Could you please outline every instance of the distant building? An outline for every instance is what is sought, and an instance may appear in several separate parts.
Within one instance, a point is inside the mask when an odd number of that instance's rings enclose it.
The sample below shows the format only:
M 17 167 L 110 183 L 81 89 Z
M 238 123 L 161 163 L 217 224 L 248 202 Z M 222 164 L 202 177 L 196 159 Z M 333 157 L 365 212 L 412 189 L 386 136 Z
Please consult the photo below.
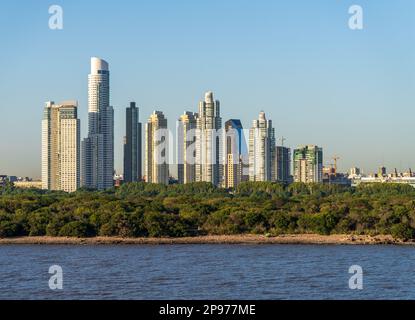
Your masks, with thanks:
M 325 176 L 332 176 L 336 174 L 337 173 L 335 168 L 333 167 L 335 166 L 323 166 L 322 173 L 323 171 L 323 181 Z
M 224 139 L 225 147 L 224 175 L 225 175 L 223 184 L 225 188 L 234 188 L 243 181 L 247 180 L 248 176 L 244 174 L 244 155 L 243 150 L 245 143 L 243 133 L 243 127 L 241 121 L 238 119 L 229 119 L 225 124 L 225 135 Z
M 126 109 L 126 135 L 124 138 L 124 169 L 123 182 L 134 182 L 142 180 L 142 126 L 139 120 L 139 110 L 136 106 L 136 102 L 131 102 L 130 107 Z
M 168 146 L 168 141 L 167 120 L 162 111 L 154 111 L 148 120 L 145 127 L 145 174 L 146 182 L 154 183 L 169 184 L 169 175 L 168 152 L 167 148 Z
M 196 181 L 196 136 L 197 120 L 198 114 L 191 112 L 186 112 L 182 115 L 181 115 L 178 121 L 177 132 L 177 153 L 178 175 L 178 182 L 182 184 L 192 183 Z
M 403 176 L 393 177 L 384 177 L 364 176 L 366 177 L 361 176 L 357 176 L 352 179 L 352 185 L 355 186 L 362 184 L 384 183 L 390 183 L 407 184 L 413 186 L 411 187 L 415 187 L 415 177 L 407 177 Z
M 382 166 L 383 167 L 379 167 L 378 173 L 378 177 L 382 177 L 387 176 L 387 172 L 386 167 Z
M 341 185 L 347 186 L 351 186 L 352 183 L 352 179 L 346 174 L 337 172 L 337 170 L 333 167 L 324 167 L 323 170 L 323 183 Z
M 42 188 L 50 190 L 60 190 L 68 192 L 74 192 L 79 188 L 80 184 L 80 121 L 77 116 L 77 102 L 64 102 L 60 104 L 56 104 L 53 102 L 47 102 L 44 110 L 42 124 Z
M 196 153 L 196 181 L 209 182 L 217 186 L 221 184 L 223 176 L 223 164 L 221 151 L 222 141 L 221 131 L 222 125 L 222 120 L 220 116 L 220 102 L 214 99 L 212 92 L 206 92 L 204 101 L 200 101 L 199 106 L 199 113 L 197 119 Z
M 361 171 L 360 168 L 354 167 L 352 168 L 351 168 L 349 173 L 351 177 L 352 176 L 357 176 L 361 175 Z
M 395 168 L 393 173 L 392 173 L 388 176 L 393 177 L 395 178 L 400 176 L 399 175 L 397 169 L 398 168 Z
M 410 167 L 408 171 L 403 173 L 403 177 L 414 177 L 414 175 L 411 169 Z
M 272 125 L 272 121 L 266 119 L 265 113 L 261 110 L 258 120 L 254 120 L 249 134 L 249 181 L 275 181 L 275 143 L 276 145 L 275 136 L 275 131 Z
M 24 189 L 42 189 L 43 184 L 42 181 L 17 181 L 12 184 L 17 188 Z
M 294 150 L 293 158 L 294 164 L 294 182 L 313 183 L 318 183 L 322 182 L 323 164 L 323 149 L 314 145 L 307 145 Z
M 277 146 L 276 149 L 276 181 L 279 182 L 286 183 L 290 183 L 292 179 L 291 174 L 291 152 L 290 148 L 282 146 Z
M 405 172 L 399 172 L 395 167 L 393 173 L 387 174 L 385 167 L 380 167 L 377 174 L 370 174 L 366 176 L 362 174 L 356 175 L 349 175 L 349 179 L 351 179 L 353 187 L 360 184 L 373 183 L 391 183 L 408 184 L 415 187 L 415 177 L 413 174 L 411 169 Z

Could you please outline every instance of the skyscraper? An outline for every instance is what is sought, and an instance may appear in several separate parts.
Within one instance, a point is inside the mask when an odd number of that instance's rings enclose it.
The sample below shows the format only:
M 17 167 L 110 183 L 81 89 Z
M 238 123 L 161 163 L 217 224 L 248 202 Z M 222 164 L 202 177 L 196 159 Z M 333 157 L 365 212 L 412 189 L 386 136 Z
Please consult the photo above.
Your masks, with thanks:
M 199 115 L 197 119 L 196 153 L 196 181 L 210 182 L 217 186 L 221 184 L 223 177 L 223 162 L 221 149 L 222 141 L 222 131 L 221 133 L 222 121 L 220 115 L 220 103 L 218 100 L 214 101 L 212 92 L 205 92 L 205 99 L 199 103 Z
M 126 109 L 126 135 L 124 138 L 124 182 L 131 182 L 140 181 L 142 178 L 142 126 L 139 120 L 139 111 L 137 107 L 135 102 L 131 102 L 130 107 Z
M 145 174 L 146 182 L 154 183 L 169 184 L 168 144 L 168 139 L 167 120 L 162 111 L 154 111 L 148 120 L 145 126 Z
M 318 183 L 322 182 L 323 160 L 323 151 L 320 147 L 313 145 L 307 145 L 294 150 L 294 182 L 313 183 Z
M 56 104 L 53 102 L 47 102 L 44 110 L 42 124 L 42 188 L 52 190 L 60 190 L 68 192 L 74 192 L 79 188 L 80 184 L 80 121 L 77 117 L 77 102 L 73 101 L 69 101 Z
M 277 146 L 276 149 L 276 181 L 279 182 L 286 183 L 290 183 L 292 179 L 291 178 L 291 149 L 284 146 Z
M 178 121 L 177 132 L 177 147 L 178 179 L 181 184 L 191 183 L 196 181 L 196 168 L 195 164 L 196 158 L 196 133 L 197 121 L 198 113 L 186 112 L 182 115 L 181 115 Z
M 258 120 L 254 120 L 249 135 L 249 181 L 275 181 L 275 131 L 272 125 L 272 121 L 266 119 L 265 113 L 261 110 Z
M 225 154 L 224 173 L 225 177 L 223 186 L 226 188 L 231 188 L 235 187 L 240 183 L 245 180 L 247 180 L 244 174 L 244 155 L 243 153 L 246 142 L 244 140 L 242 122 L 238 119 L 231 119 L 225 122 Z
M 91 72 L 88 77 L 88 101 L 89 107 L 88 112 L 88 137 L 82 142 L 82 185 L 90 188 L 102 190 L 113 187 L 114 161 L 114 113 L 113 109 L 110 105 L 110 75 L 107 61 L 93 57 L 91 60 Z

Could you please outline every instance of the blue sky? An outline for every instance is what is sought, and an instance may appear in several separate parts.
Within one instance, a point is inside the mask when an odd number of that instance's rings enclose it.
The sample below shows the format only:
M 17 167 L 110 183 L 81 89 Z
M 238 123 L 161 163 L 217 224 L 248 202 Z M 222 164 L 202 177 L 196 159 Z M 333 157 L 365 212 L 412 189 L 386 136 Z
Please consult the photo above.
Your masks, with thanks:
M 277 137 L 287 137 L 286 145 L 316 144 L 324 148 L 326 163 L 333 154 L 340 156 L 339 167 L 345 171 L 352 166 L 360 166 L 366 171 L 374 171 L 380 165 L 403 170 L 410 166 L 415 169 L 414 127 L 415 111 L 414 99 L 415 71 L 415 2 L 411 0 L 314 0 L 270 1 L 223 0 L 197 1 L 193 0 L 111 1 L 55 1 L 29 0 L 3 2 L 0 6 L 0 115 L 0 174 L 40 177 L 41 120 L 44 101 L 78 99 L 83 138 L 87 133 L 87 78 L 91 56 L 101 56 L 111 64 L 111 102 L 115 109 L 116 170 L 122 171 L 122 137 L 124 133 L 124 110 L 132 99 L 140 106 L 140 117 L 144 122 L 155 108 L 166 112 L 171 129 L 175 127 L 175 121 L 184 110 L 196 111 L 198 102 L 206 90 L 212 90 L 220 101 L 223 120 L 239 117 L 247 128 L 262 109 L 275 124 Z M 362 5 L 364 12 L 364 30 L 353 31 L 348 28 L 348 8 L 354 4 Z M 48 7 L 53 4 L 62 5 L 64 12 L 64 30 L 48 29 Z

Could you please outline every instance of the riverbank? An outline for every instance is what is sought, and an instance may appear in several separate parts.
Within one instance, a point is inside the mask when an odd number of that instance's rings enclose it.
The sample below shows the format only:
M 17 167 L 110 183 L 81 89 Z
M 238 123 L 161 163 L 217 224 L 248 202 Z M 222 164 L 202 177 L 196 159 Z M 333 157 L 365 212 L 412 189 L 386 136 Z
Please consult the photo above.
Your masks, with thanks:
M 334 235 L 300 234 L 294 234 L 292 235 L 282 235 L 274 237 L 269 237 L 262 235 L 237 235 L 215 236 L 186 237 L 182 238 L 130 238 L 108 237 L 79 238 L 59 237 L 29 237 L 7 238 L 0 239 L 0 245 L 21 244 L 52 245 L 129 245 L 133 244 L 140 245 L 155 245 L 178 244 L 306 244 L 329 245 L 371 245 L 392 244 L 396 245 L 409 244 L 415 244 L 413 241 L 406 242 L 396 239 L 389 235 L 370 236 L 362 235 Z

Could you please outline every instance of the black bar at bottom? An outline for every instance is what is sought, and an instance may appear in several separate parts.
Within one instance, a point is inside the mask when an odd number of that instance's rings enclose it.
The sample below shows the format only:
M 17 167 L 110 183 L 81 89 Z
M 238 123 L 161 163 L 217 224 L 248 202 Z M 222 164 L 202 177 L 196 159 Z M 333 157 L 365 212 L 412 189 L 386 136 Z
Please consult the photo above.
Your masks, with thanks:
M 257 301 L 253 300 L 233 301 L 149 301 L 103 301 L 0 301 L 0 308 L 3 314 L 28 315 L 32 318 L 37 316 L 41 319 L 56 319 L 72 317 L 81 319 L 87 317 L 95 318 L 99 316 L 106 318 L 110 316 L 116 319 L 198 319 L 236 319 L 240 320 L 247 319 L 287 319 L 291 316 L 296 318 L 300 315 L 311 317 L 336 319 L 340 317 L 357 318 L 363 310 L 372 317 L 377 316 L 384 317 L 389 314 L 395 316 L 399 313 L 413 310 L 415 306 L 415 301 Z

